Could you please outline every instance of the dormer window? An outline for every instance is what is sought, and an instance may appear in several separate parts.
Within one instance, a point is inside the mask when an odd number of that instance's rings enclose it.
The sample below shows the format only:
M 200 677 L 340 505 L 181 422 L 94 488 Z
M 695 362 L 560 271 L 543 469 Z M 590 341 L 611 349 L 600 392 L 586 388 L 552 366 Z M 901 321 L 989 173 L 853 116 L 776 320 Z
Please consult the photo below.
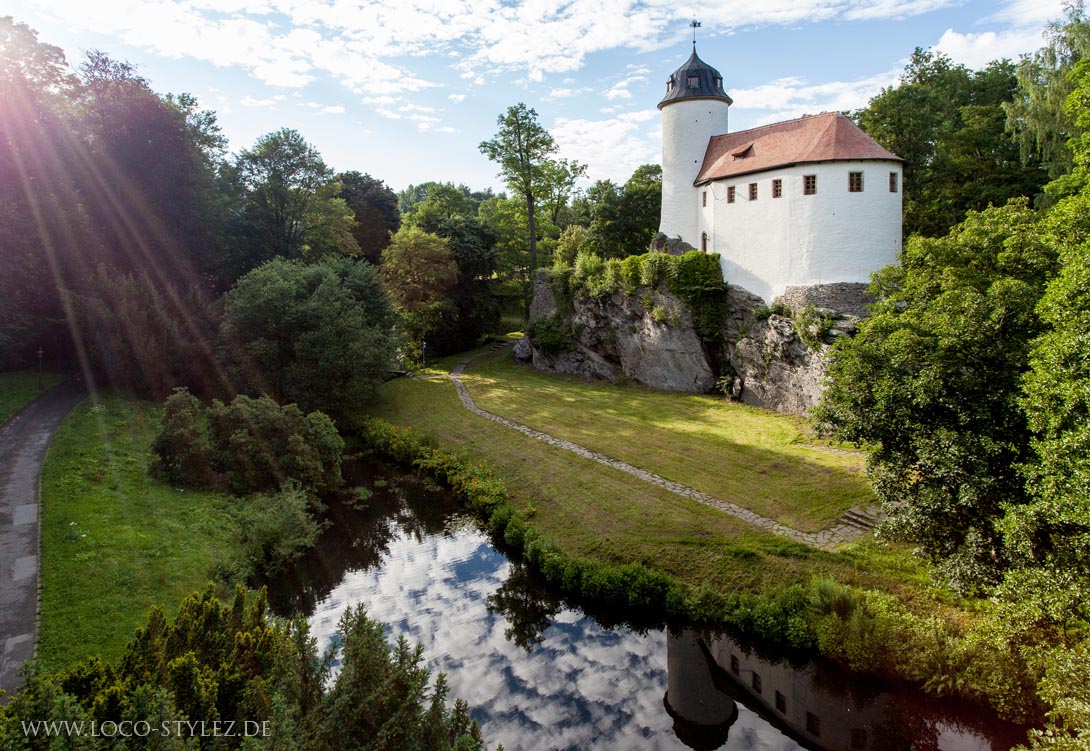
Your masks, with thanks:
M 699 88 L 699 75 L 689 75 L 687 79 L 689 88 Z
M 721 89 L 722 89 L 722 78 L 718 76 L 714 77 L 714 81 L 716 88 Z
M 671 75 L 668 80 L 666 85 L 668 94 L 673 89 L 675 84 L 675 79 L 673 75 Z
M 753 156 L 753 143 L 748 143 L 731 154 L 734 160 L 742 159 Z

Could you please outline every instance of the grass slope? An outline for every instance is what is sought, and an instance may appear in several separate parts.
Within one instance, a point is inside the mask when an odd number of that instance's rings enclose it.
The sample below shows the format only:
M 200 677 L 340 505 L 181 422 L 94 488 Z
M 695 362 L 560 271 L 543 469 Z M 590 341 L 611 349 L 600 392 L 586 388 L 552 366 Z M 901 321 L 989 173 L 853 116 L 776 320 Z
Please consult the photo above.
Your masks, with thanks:
M 36 397 L 60 383 L 65 376 L 55 373 L 44 373 L 43 378 L 43 389 L 38 388 L 38 374 L 36 370 L 25 370 L 0 373 L 0 424 L 2 424 L 17 411 Z
M 819 575 L 830 575 L 842 583 L 879 589 L 899 595 L 907 604 L 927 600 L 926 609 L 934 608 L 925 570 L 902 548 L 881 548 L 871 542 L 855 543 L 835 553 L 822 552 L 761 531 L 726 514 L 493 423 L 463 409 L 446 374 L 459 357 L 439 362 L 426 376 L 392 381 L 383 387 L 383 399 L 372 415 L 431 434 L 445 446 L 462 449 L 468 456 L 492 465 L 507 484 L 514 505 L 568 553 L 616 564 L 638 561 L 662 570 L 691 585 L 710 584 L 731 589 L 772 590 Z M 595 433 L 609 434 L 612 415 L 584 411 L 583 421 L 599 423 Z M 638 401 L 648 392 L 633 388 L 616 388 L 615 408 L 621 409 L 627 399 Z M 584 384 L 558 379 L 556 399 L 583 393 Z M 484 361 L 485 373 L 505 368 L 494 360 L 511 356 L 508 350 Z M 480 405 L 514 416 L 515 408 L 501 409 L 495 396 Z M 536 381 L 536 375 L 521 372 L 514 377 L 522 383 Z M 467 381 L 475 397 L 481 389 L 476 376 Z M 703 461 L 716 462 L 714 451 L 704 450 Z M 685 401 L 691 397 L 663 395 L 667 399 Z M 544 427 L 527 419 L 532 428 Z
M 159 414 L 155 405 L 100 395 L 98 407 L 88 399 L 70 414 L 54 437 L 42 475 L 42 584 L 39 659 L 50 670 L 98 653 L 109 660 L 119 657 L 136 627 L 145 625 L 149 606 L 160 604 L 171 614 L 185 595 L 204 588 L 216 563 L 226 559 L 229 548 L 231 498 L 221 495 L 171 488 L 148 477 L 149 446 L 157 430 Z
M 463 379 L 480 408 L 640 467 L 806 532 L 827 527 L 848 508 L 876 503 L 863 471 L 865 457 L 856 452 L 830 451 L 826 443 L 816 440 L 803 420 L 737 404 L 712 396 L 664 393 L 641 387 L 547 375 L 513 362 L 508 350 L 481 356 L 468 367 Z

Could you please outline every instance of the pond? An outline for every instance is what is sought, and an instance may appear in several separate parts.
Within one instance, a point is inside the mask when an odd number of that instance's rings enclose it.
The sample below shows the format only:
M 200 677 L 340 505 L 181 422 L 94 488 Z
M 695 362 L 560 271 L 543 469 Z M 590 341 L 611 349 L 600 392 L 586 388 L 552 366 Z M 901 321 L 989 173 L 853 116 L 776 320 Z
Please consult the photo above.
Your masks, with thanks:
M 341 615 L 348 606 L 363 603 L 371 617 L 386 624 L 390 641 L 401 635 L 421 645 L 430 668 L 447 673 L 452 697 L 466 699 L 491 749 L 501 742 L 508 751 L 567 749 L 766 749 L 770 751 L 859 749 L 953 751 L 1006 751 L 1024 738 L 1024 732 L 972 708 L 932 701 L 907 688 L 892 689 L 819 662 L 795 663 L 759 652 L 729 635 L 619 623 L 564 601 L 497 550 L 447 491 L 396 467 L 370 461 L 345 468 L 351 483 L 375 488 L 372 496 L 361 505 L 330 504 L 330 525 L 314 550 L 269 585 L 271 606 L 281 615 L 304 612 L 322 649 L 331 644 Z

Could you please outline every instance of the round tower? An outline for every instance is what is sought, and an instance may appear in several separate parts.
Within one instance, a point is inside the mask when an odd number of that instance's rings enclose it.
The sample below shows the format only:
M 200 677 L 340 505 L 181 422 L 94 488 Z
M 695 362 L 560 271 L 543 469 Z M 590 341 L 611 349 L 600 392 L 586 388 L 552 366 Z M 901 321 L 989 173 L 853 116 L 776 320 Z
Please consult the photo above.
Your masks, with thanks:
M 660 231 L 670 237 L 679 237 L 697 248 L 701 247 L 698 231 L 698 193 L 693 184 L 700 170 L 710 137 L 728 132 L 728 109 L 733 100 L 724 92 L 721 74 L 697 56 L 694 43 L 693 53 L 687 61 L 668 78 L 666 94 L 657 106 L 663 113 L 662 192 Z

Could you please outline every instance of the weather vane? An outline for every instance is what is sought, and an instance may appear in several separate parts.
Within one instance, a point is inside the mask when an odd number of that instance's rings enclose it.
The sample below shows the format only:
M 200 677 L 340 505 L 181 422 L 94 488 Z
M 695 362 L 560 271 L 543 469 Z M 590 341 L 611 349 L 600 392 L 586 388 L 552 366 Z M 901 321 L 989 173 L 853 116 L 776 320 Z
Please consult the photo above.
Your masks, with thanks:
M 702 26 L 700 21 L 693 19 L 689 25 L 693 28 L 693 46 L 695 51 L 696 39 L 696 29 Z

